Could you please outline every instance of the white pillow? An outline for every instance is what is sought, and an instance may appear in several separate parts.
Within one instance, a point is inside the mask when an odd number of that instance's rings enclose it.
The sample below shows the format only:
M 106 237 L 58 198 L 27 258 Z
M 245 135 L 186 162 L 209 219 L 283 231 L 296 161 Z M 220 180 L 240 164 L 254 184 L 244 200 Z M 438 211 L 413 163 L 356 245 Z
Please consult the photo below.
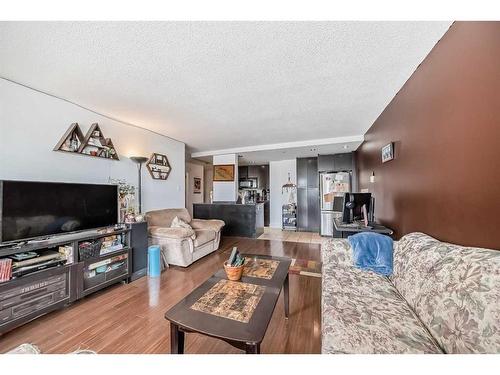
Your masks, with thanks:
M 171 226 L 171 228 L 182 228 L 191 229 L 193 232 L 193 236 L 192 234 L 191 238 L 193 241 L 196 237 L 196 235 L 192 227 L 187 223 L 181 219 L 176 216 L 175 217 L 172 221 Z

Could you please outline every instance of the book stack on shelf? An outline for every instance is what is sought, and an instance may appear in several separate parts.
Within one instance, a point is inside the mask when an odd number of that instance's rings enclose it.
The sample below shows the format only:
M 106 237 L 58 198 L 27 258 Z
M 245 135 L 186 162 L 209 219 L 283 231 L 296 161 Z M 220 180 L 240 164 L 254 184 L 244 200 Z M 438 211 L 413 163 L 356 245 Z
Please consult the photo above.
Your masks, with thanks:
M 84 278 L 91 278 L 99 274 L 108 273 L 117 269 L 121 267 L 125 266 L 128 255 L 126 254 L 122 254 L 114 257 L 109 258 L 90 264 L 85 271 Z
M 5 259 L 0 259 L 0 283 L 5 282 L 10 280 L 12 275 L 12 260 L 9 258 L 3 258 Z
M 104 255 L 119 251 L 124 249 L 123 240 L 123 235 L 111 235 L 106 237 L 97 239 L 90 241 L 86 241 L 79 243 L 79 252 L 80 260 L 85 260 L 93 258 L 97 258 Z
M 66 264 L 70 264 L 74 263 L 74 259 L 73 246 L 69 245 L 62 245 L 64 246 L 59 246 L 58 250 L 61 255 L 66 259 Z
M 14 279 L 31 273 L 65 264 L 66 262 L 66 257 L 57 251 L 53 250 L 38 251 L 40 252 L 31 251 L 18 253 L 8 256 L 8 258 L 2 260 L 3 262 L 11 260 L 11 271 L 9 279 L 3 281 L 7 281 L 11 278 Z
M 103 255 L 111 253 L 117 251 L 121 250 L 125 247 L 124 246 L 122 242 L 121 236 L 116 235 L 112 235 L 112 236 L 105 237 L 103 241 L 101 246 L 100 255 Z

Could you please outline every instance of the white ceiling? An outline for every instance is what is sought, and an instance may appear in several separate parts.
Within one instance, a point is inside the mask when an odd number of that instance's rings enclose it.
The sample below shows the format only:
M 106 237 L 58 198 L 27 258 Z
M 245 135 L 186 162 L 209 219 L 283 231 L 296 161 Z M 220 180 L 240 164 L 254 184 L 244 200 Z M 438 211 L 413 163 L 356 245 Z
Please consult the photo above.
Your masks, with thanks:
M 322 154 L 326 155 L 331 154 L 350 152 L 356 150 L 363 141 L 355 141 L 353 142 L 349 142 L 323 145 L 299 147 L 293 147 L 282 149 L 268 150 L 252 152 L 246 152 L 240 153 L 239 164 L 243 165 L 260 164 L 267 164 L 267 162 L 292 159 L 299 157 L 313 157 Z
M 232 148 L 251 148 L 258 145 L 363 135 L 451 24 L 447 22 L 0 22 L 0 75 L 72 101 L 96 111 L 183 141 L 192 151 L 210 154 L 217 150 Z M 273 158 L 283 150 L 261 151 Z M 337 147 L 343 142 L 333 139 L 331 147 Z

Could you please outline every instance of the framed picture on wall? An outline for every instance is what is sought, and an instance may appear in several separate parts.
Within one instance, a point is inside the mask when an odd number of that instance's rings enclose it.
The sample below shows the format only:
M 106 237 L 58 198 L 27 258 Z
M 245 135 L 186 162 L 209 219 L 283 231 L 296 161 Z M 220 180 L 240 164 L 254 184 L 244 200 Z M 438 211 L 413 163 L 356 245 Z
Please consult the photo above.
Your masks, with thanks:
M 234 181 L 234 175 L 235 171 L 234 169 L 234 165 L 230 164 L 232 165 L 214 165 L 214 170 L 213 181 Z
M 382 158 L 382 163 L 384 163 L 386 162 L 394 159 L 394 144 L 391 142 L 382 148 L 381 152 Z
M 196 194 L 201 194 L 201 178 L 194 177 L 193 182 L 193 193 Z

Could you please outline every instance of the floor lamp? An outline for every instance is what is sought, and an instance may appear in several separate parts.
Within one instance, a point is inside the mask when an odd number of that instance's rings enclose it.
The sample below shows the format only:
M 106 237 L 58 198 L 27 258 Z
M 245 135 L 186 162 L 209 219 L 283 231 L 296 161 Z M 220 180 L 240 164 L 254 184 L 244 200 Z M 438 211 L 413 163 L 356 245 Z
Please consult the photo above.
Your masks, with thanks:
M 137 213 L 142 213 L 142 199 L 141 195 L 142 185 L 142 177 L 141 179 L 142 173 L 141 174 L 142 168 L 142 164 L 146 162 L 148 159 L 147 157 L 137 156 L 133 156 L 129 158 L 134 162 L 138 164 L 138 194 L 139 208 L 139 212 Z

